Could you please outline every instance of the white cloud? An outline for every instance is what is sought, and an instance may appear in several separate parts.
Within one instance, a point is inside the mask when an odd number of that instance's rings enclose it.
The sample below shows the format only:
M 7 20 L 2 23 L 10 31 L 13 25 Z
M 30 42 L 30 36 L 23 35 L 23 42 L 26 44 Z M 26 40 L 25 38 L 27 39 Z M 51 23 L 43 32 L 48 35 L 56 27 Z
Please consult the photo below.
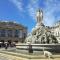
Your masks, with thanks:
M 33 17 L 35 20 L 35 11 L 33 7 L 32 6 L 28 6 L 28 11 L 29 15 Z
M 56 15 L 55 17 L 56 13 L 60 12 L 60 4 L 59 0 L 46 0 L 45 5 L 47 6 L 43 9 L 44 11 L 44 20 L 46 25 L 51 25 L 49 26 L 53 25 L 53 23 L 57 21 L 58 19 L 59 21 L 60 16 L 56 17 Z M 56 21 L 56 19 L 57 19 L 57 20 Z
M 56 13 L 60 12 L 60 4 L 59 0 L 44 0 L 46 1 L 42 0 L 44 1 L 40 0 L 30 0 L 30 2 L 28 6 L 28 11 L 30 16 L 32 16 L 35 20 L 36 18 L 36 11 L 39 7 L 39 2 L 42 2 L 40 1 L 44 2 L 45 7 L 43 7 L 43 12 L 44 16 L 43 14 L 44 18 L 43 16 L 44 22 L 44 24 L 47 25 L 52 26 L 54 23 L 55 22 L 58 20 L 59 20 L 60 16 L 56 17 L 56 15 L 55 17 Z M 42 8 L 41 5 L 40 8 Z
M 20 11 L 24 10 L 23 9 L 23 7 L 22 0 L 8 0 L 11 1 L 19 10 Z
M 36 11 L 39 7 L 39 3 L 42 2 L 44 2 L 45 7 L 44 5 L 43 10 L 44 18 L 43 16 L 44 20 L 44 23 L 47 25 L 52 25 L 55 21 L 56 20 L 60 20 L 60 16 L 56 17 L 55 15 L 57 15 L 55 14 L 60 12 L 60 1 L 58 0 L 29 0 L 28 4 L 26 5 L 28 6 L 23 7 L 24 2 L 21 2 L 24 0 L 10 0 L 11 2 L 15 4 L 15 5 L 19 10 L 20 12 L 24 12 L 24 7 L 26 9 L 25 12 L 26 10 L 28 14 L 35 20 L 36 20 Z M 40 8 L 42 8 L 41 5 Z M 23 15 L 23 14 L 22 13 L 22 15 Z
M 28 12 L 31 17 L 35 20 L 36 18 L 35 14 L 36 16 L 36 11 L 38 7 L 38 0 L 30 0 L 30 1 L 27 7 Z

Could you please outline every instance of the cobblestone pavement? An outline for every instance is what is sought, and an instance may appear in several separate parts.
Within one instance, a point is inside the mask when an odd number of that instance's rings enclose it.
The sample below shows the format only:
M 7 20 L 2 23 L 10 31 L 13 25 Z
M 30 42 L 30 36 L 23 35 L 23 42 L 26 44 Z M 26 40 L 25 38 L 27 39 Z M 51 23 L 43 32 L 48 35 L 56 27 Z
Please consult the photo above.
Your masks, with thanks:
M 0 53 L 0 60 L 60 60 L 60 57 L 52 59 L 46 59 L 48 58 L 44 59 L 43 58 L 41 59 L 28 59 L 24 58 L 11 55 Z
M 0 60 L 29 60 L 24 58 L 14 56 L 1 53 L 0 54 Z
M 50 59 L 46 58 L 45 59 L 43 58 L 36 59 L 24 58 L 17 56 L 12 55 L 10 54 L 11 55 L 3 53 L 0 52 L 0 60 L 60 60 L 60 55 L 56 55 L 55 54 L 54 59 Z M 1 51 L 1 50 L 0 49 L 0 51 Z

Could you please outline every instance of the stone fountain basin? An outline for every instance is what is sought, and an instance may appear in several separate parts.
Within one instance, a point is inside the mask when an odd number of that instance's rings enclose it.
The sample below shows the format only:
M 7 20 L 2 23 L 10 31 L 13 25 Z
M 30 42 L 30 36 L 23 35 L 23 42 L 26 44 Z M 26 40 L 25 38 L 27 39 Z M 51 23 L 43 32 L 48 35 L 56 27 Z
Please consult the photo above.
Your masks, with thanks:
M 56 53 L 60 53 L 60 44 L 31 44 L 32 46 L 33 51 L 43 51 L 43 48 L 48 51 Z M 16 44 L 16 48 L 22 50 L 29 50 L 29 44 Z

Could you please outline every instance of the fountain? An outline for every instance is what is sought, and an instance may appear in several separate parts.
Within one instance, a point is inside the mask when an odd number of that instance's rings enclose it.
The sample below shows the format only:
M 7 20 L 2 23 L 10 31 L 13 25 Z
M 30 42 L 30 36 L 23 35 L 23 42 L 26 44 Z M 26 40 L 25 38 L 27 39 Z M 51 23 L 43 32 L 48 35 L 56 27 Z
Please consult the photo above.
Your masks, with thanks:
M 60 44 L 58 44 L 58 40 L 57 39 L 51 32 L 48 27 L 46 27 L 43 23 L 43 11 L 39 9 L 36 14 L 36 22 L 37 22 L 35 27 L 33 28 L 31 33 L 27 36 L 24 44 L 17 45 L 16 44 L 17 48 L 25 50 L 28 50 L 27 46 L 28 47 L 30 43 L 32 46 L 33 51 L 42 51 L 44 47 L 44 49 L 52 52 L 60 52 Z
M 49 44 L 54 43 L 58 43 L 57 39 L 56 38 L 51 32 L 48 28 L 49 27 L 46 27 L 43 23 L 43 11 L 42 10 L 38 10 L 36 14 L 36 19 L 37 17 L 36 22 L 37 22 L 35 27 L 32 29 L 32 33 L 27 37 L 25 41 L 26 43 L 31 42 L 33 44 L 47 44 L 45 43 Z

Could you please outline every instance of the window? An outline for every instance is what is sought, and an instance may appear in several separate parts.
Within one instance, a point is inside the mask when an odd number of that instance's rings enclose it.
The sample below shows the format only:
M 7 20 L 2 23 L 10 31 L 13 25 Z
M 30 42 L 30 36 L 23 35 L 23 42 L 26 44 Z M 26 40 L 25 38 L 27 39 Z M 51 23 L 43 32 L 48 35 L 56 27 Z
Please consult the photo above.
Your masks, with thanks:
M 1 34 L 1 37 L 5 37 L 5 30 L 0 30 Z
M 15 30 L 15 37 L 19 37 L 19 30 Z
M 27 34 L 26 36 L 26 33 L 23 33 L 23 37 L 26 38 Z
M 7 33 L 8 37 L 12 37 L 12 30 L 7 30 Z

